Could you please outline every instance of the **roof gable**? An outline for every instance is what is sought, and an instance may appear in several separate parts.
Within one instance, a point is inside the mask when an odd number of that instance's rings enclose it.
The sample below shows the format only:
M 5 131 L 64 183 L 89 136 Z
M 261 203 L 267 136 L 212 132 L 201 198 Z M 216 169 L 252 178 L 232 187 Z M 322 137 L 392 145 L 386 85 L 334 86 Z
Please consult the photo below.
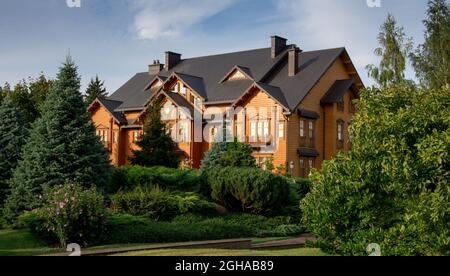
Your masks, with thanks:
M 348 90 L 354 85 L 355 81 L 352 79 L 346 79 L 344 80 L 338 80 L 334 83 L 321 100 L 321 104 L 328 104 L 340 102 L 343 100 L 343 97 Z
M 252 80 L 254 79 L 252 75 L 251 71 L 249 68 L 236 65 L 230 71 L 220 82 L 221 83 L 228 81 L 239 80 L 243 80 L 247 79 Z

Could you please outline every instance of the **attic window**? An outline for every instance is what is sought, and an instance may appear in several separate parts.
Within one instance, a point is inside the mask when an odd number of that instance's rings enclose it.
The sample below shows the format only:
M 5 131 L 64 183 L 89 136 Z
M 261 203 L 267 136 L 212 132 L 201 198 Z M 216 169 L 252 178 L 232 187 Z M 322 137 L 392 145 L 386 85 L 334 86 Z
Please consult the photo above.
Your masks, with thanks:
M 244 80 L 249 79 L 247 75 L 239 69 L 235 69 L 225 78 L 225 81 Z

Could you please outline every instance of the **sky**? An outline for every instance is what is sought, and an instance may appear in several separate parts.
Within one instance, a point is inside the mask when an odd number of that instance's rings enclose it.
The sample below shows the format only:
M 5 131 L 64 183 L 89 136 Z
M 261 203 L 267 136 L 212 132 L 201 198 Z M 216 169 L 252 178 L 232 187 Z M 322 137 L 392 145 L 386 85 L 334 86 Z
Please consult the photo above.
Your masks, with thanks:
M 7 82 L 14 84 L 29 77 L 36 77 L 42 72 L 53 79 L 59 67 L 69 52 L 78 66 L 84 90 L 90 79 L 98 74 L 104 81 L 108 92 L 112 93 L 136 73 L 146 71 L 149 64 L 156 59 L 164 60 L 164 52 L 171 51 L 181 53 L 185 58 L 270 47 L 270 36 L 277 35 L 287 38 L 289 43 L 297 44 L 304 51 L 341 47 L 346 47 L 365 84 L 371 85 L 364 66 L 379 61 L 372 51 L 378 46 L 377 34 L 388 13 L 392 13 L 405 28 L 407 36 L 412 37 L 417 45 L 423 41 L 423 21 L 425 17 L 427 0 L 213 0 L 4 0 L 0 0 L 0 84 Z M 374 7 L 367 2 L 380 2 L 381 7 Z M 414 74 L 410 68 L 407 72 L 408 77 L 413 78 Z

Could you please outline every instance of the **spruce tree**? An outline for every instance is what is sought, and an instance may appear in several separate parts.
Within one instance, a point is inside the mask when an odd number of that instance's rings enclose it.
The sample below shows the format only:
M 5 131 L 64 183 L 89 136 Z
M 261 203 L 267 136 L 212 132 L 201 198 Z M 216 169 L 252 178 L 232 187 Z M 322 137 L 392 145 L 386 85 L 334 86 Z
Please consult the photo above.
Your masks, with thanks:
M 424 22 L 425 28 L 425 42 L 419 46 L 415 53 L 411 55 L 413 66 L 422 85 L 431 88 L 440 88 L 443 86 L 450 84 L 450 4 L 445 0 L 433 0 L 428 2 L 427 18 Z
M 406 58 L 411 51 L 412 43 L 410 39 L 406 39 L 403 27 L 399 26 L 398 25 L 396 20 L 390 13 L 380 29 L 380 32 L 378 36 L 378 41 L 381 46 L 374 51 L 375 55 L 381 58 L 379 66 L 371 65 L 365 66 L 368 72 L 368 76 L 372 78 L 381 87 L 405 81 Z
M 104 81 L 101 81 L 97 75 L 95 79 L 91 79 L 91 80 L 86 91 L 84 98 L 84 100 L 87 106 L 89 106 L 96 98 L 103 99 L 107 97 L 107 93 L 105 88 L 104 87 Z
M 46 78 L 44 74 L 42 72 L 37 79 L 30 78 L 29 81 L 29 85 L 30 97 L 33 103 L 36 112 L 35 114 L 35 118 L 40 117 L 41 109 L 49 93 L 53 81 L 50 79 Z
M 165 132 L 165 125 L 161 120 L 161 101 L 157 99 L 152 102 L 147 111 L 147 116 L 144 128 L 144 132 L 140 140 L 137 144 L 140 148 L 140 150 L 133 151 L 133 156 L 130 158 L 131 164 L 149 167 L 156 166 L 161 166 L 173 168 L 177 168 L 180 161 L 179 157 L 176 151 L 177 147 L 171 137 Z
M 77 183 L 85 187 L 95 186 L 101 188 L 107 184 L 110 174 L 110 163 L 106 151 L 95 134 L 95 129 L 86 110 L 80 91 L 80 78 L 77 72 L 77 68 L 69 56 L 61 68 L 46 100 L 42 107 L 42 116 L 34 123 L 27 143 L 24 147 L 22 158 L 13 174 L 11 182 L 11 194 L 8 198 L 5 205 L 5 216 L 11 221 L 24 210 L 30 210 L 40 206 L 39 197 L 44 189 L 65 183 L 69 181 Z
M 2 205 L 9 191 L 9 183 L 12 173 L 16 166 L 21 154 L 21 150 L 26 140 L 26 129 L 22 115 L 15 106 L 8 95 L 2 102 L 0 106 L 0 185 L 0 206 Z

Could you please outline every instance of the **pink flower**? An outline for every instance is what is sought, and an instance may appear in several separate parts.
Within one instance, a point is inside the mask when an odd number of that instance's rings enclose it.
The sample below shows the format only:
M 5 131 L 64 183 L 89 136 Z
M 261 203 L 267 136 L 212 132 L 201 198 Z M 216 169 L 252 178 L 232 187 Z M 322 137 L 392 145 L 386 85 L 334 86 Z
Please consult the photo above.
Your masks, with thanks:
M 59 204 L 59 208 L 62 209 L 65 207 L 65 203 L 64 202 L 60 202 Z

